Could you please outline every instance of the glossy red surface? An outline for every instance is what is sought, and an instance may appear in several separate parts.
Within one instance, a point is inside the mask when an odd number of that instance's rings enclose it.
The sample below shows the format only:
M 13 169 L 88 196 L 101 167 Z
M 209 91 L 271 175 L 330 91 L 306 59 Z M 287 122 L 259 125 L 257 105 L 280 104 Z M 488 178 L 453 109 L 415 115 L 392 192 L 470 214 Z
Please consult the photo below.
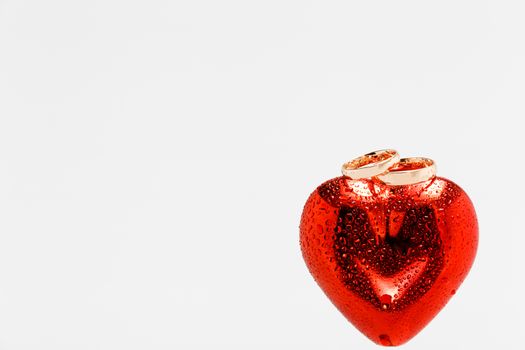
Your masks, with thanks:
M 466 276 L 473 262 L 476 253 L 478 240 L 478 226 L 474 208 L 466 193 L 457 185 L 446 179 L 437 177 L 422 183 L 400 186 L 389 186 L 374 180 L 352 180 L 346 177 L 340 177 L 325 182 L 312 193 L 305 205 L 300 224 L 300 239 L 304 259 L 311 273 L 324 292 L 349 321 L 374 342 L 386 346 L 403 344 L 417 334 L 441 309 L 455 292 Z

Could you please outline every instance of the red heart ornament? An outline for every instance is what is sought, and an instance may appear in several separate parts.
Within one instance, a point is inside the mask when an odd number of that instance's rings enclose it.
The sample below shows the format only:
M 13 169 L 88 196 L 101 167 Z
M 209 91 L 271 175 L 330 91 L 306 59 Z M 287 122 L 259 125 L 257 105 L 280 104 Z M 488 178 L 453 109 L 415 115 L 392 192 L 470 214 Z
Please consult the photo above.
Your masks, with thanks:
M 316 189 L 306 202 L 300 225 L 300 240 L 304 259 L 313 277 L 331 301 L 353 325 L 374 342 L 388 347 L 403 344 L 417 334 L 445 305 L 465 278 L 473 262 L 476 253 L 478 240 L 478 227 L 474 207 L 465 192 L 452 181 L 439 177 L 415 184 L 391 186 L 375 179 L 354 180 L 344 176 L 327 181 Z

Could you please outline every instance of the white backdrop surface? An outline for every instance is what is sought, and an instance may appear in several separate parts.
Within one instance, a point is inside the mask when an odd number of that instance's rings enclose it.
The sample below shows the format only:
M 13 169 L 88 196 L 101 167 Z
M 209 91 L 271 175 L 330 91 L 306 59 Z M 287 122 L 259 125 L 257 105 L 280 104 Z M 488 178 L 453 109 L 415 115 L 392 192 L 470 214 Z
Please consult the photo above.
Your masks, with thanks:
M 315 284 L 302 260 L 298 242 L 298 225 L 303 203 L 318 184 L 339 174 L 340 164 L 365 152 L 389 146 L 405 156 L 427 156 L 437 160 L 438 174 L 461 184 L 476 205 L 480 227 L 480 244 L 473 270 L 446 308 L 404 349 L 522 349 L 525 325 L 524 280 L 524 187 L 525 5 L 522 1 L 117 1 L 0 0 L 0 349 L 320 349 L 377 349 L 344 319 Z

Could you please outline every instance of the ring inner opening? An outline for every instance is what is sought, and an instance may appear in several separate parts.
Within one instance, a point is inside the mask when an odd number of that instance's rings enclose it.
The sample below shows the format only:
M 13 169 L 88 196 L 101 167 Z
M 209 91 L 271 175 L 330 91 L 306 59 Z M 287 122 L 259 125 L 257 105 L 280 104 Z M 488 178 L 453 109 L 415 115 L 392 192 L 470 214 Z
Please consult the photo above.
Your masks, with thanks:
M 431 160 L 422 158 L 402 158 L 399 162 L 389 169 L 390 172 L 407 171 L 422 169 L 431 166 L 433 162 Z

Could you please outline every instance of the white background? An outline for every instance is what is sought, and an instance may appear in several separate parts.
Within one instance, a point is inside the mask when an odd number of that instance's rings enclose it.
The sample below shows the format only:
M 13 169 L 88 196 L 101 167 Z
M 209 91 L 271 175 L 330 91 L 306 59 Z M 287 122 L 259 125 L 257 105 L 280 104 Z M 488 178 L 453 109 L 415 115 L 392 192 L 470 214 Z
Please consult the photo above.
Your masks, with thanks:
M 152 1 L 30 1 L 0 0 L 0 349 L 377 349 L 342 317 L 312 280 L 302 260 L 298 242 L 299 218 L 307 196 L 320 182 L 339 175 L 340 164 L 362 153 L 385 147 L 397 148 L 403 156 L 427 156 L 436 160 L 439 174 L 459 183 L 473 199 L 480 222 L 480 243 L 477 260 L 465 283 L 438 317 L 404 349 L 522 349 L 525 324 L 524 278 L 524 210 L 525 26 L 523 1 Z

